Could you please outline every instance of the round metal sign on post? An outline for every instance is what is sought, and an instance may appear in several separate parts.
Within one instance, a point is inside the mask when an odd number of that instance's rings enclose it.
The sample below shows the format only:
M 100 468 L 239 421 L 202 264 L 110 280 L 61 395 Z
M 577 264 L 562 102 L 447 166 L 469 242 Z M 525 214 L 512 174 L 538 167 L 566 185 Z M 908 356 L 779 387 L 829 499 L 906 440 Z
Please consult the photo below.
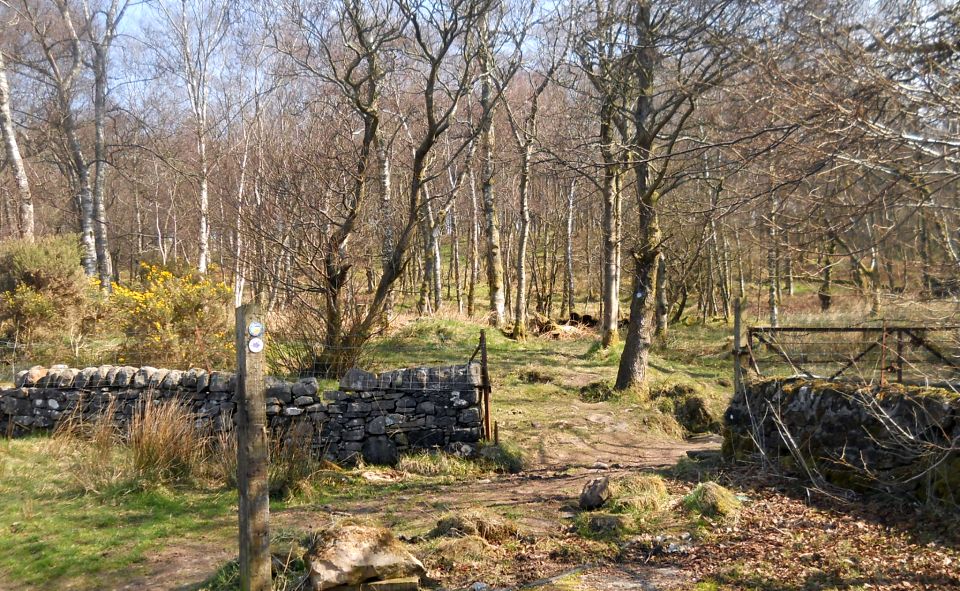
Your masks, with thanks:
M 260 337 L 251 338 L 248 344 L 248 348 L 251 353 L 259 353 L 263 351 L 264 347 L 264 342 Z
M 264 326 L 261 322 L 255 321 L 248 324 L 248 332 L 249 336 L 254 337 L 261 337 L 264 332 Z

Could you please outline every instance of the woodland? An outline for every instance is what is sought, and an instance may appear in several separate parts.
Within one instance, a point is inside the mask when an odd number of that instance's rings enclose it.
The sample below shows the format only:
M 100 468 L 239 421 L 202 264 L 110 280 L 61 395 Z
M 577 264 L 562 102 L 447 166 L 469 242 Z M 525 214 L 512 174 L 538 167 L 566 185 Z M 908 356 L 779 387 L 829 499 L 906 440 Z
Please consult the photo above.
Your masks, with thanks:
M 866 317 L 881 317 L 885 300 L 908 292 L 920 300 L 956 296 L 960 258 L 957 211 L 958 9 L 940 1 L 842 2 L 511 2 L 499 0 L 297 2 L 9 1 L 2 3 L 0 120 L 5 148 L 0 179 L 0 237 L 9 242 L 72 235 L 84 274 L 104 294 L 143 282 L 151 265 L 227 287 L 235 304 L 256 296 L 278 320 L 273 328 L 312 345 L 313 368 L 340 374 L 360 349 L 405 310 L 424 316 L 443 311 L 480 318 L 520 339 L 549 322 L 587 315 L 604 348 L 624 340 L 617 389 L 644 383 L 650 346 L 680 319 L 729 319 L 734 298 L 751 299 L 762 319 L 776 326 L 780 298 L 807 284 L 826 313 L 836 293 L 859 293 Z M 7 299 L 7 337 L 28 331 L 29 304 Z
M 482 351 L 484 407 L 496 435 L 394 457 L 392 465 L 334 464 L 286 432 L 269 440 L 268 481 L 273 589 L 304 589 L 311 574 L 308 552 L 345 529 L 373 527 L 423 561 L 430 589 L 542 588 L 556 591 L 959 588 L 957 386 L 960 344 L 960 5 L 944 0 L 263 0 L 0 0 L 0 417 L 9 431 L 0 446 L 0 589 L 238 589 L 238 441 L 225 414 L 215 435 L 203 430 L 194 407 L 176 399 L 130 402 L 126 415 L 111 404 L 74 421 L 63 405 L 81 408 L 88 376 L 146 376 L 193 375 L 190 387 L 227 408 L 244 337 L 235 310 L 256 301 L 267 376 L 287 379 L 288 415 L 336 407 L 346 372 L 462 365 Z M 720 456 L 748 356 L 796 378 L 800 364 L 826 358 L 856 385 L 829 395 L 857 399 L 882 428 L 868 434 L 917 471 L 889 482 L 865 463 L 842 483 L 802 455 L 776 412 L 767 427 L 794 446 L 774 459 L 747 433 L 750 453 Z M 903 427 L 882 407 L 909 389 L 930 411 Z M 601 504 L 584 507 L 582 495 L 599 479 L 609 485 Z M 794 342 L 760 346 L 779 327 Z M 794 400 L 794 385 L 782 383 L 776 400 Z M 841 440 L 843 468 L 858 463 Z M 378 442 L 393 437 L 376 417 Z M 869 397 L 895 379 L 890 396 Z M 470 430 L 450 414 L 450 430 Z

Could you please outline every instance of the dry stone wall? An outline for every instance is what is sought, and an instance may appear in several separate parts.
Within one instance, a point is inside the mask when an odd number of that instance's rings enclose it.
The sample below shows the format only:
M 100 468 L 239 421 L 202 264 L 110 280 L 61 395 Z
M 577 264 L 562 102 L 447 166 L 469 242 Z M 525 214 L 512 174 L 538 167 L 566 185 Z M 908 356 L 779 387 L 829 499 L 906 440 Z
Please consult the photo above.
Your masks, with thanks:
M 321 392 L 319 382 L 312 377 L 292 382 L 267 377 L 266 411 L 274 436 L 308 438 L 316 456 L 347 464 L 361 457 L 372 463 L 395 463 L 402 452 L 420 449 L 443 449 L 462 455 L 474 455 L 481 438 L 480 369 L 477 363 L 457 366 L 412 368 L 373 374 L 357 369 L 350 370 L 341 381 L 338 390 Z M 124 423 L 140 405 L 178 398 L 189 406 L 195 414 L 197 426 L 215 433 L 233 429 L 235 377 L 231 372 L 104 366 L 81 369 L 55 366 L 30 368 L 17 374 L 14 388 L 0 391 L 0 432 L 13 436 L 50 430 L 69 417 L 93 420 L 110 408 L 117 422 Z
M 727 455 L 739 458 L 759 455 L 802 477 L 817 473 L 828 482 L 855 490 L 881 490 L 924 498 L 935 498 L 960 504 L 960 394 L 946 389 L 895 385 L 881 387 L 790 378 L 755 381 L 735 395 L 725 415 L 724 448 Z

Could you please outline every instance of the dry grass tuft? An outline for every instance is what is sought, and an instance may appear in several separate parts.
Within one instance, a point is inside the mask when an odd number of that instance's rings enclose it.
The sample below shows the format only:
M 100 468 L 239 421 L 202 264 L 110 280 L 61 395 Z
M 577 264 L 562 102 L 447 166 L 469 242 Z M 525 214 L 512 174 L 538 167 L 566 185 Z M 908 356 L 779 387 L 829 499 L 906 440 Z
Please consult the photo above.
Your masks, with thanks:
M 185 402 L 176 399 L 159 401 L 149 398 L 135 410 L 128 427 L 127 442 L 131 451 L 133 467 L 137 474 L 163 482 L 185 478 L 192 475 L 201 462 L 205 441 L 195 425 L 195 415 Z
M 669 493 L 663 480 L 660 476 L 653 474 L 639 474 L 626 476 L 614 482 L 612 486 L 614 499 L 613 507 L 622 511 L 645 513 L 651 513 L 663 509 L 669 501 Z
M 508 540 L 517 538 L 520 534 L 519 529 L 515 523 L 499 515 L 485 510 L 475 508 L 459 513 L 453 513 L 443 516 L 429 533 L 428 537 L 465 537 L 476 536 L 490 543 L 498 544 Z

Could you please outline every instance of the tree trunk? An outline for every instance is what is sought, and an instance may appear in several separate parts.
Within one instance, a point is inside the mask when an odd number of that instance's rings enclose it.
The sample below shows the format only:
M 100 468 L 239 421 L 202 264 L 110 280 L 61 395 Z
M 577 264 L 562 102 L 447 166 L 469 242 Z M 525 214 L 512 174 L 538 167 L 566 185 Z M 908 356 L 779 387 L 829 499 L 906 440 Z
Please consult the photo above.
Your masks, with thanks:
M 768 226 L 768 240 L 769 242 L 767 251 L 768 291 L 769 321 L 771 327 L 778 327 L 778 257 L 776 221 L 776 200 L 772 202 L 770 218 Z
M 493 192 L 494 171 L 495 131 L 493 124 L 493 68 L 491 50 L 488 45 L 488 34 L 484 28 L 482 44 L 480 51 L 480 65 L 482 76 L 480 105 L 482 110 L 481 131 L 481 156 L 483 165 L 481 173 L 481 189 L 485 221 L 485 235 L 487 246 L 487 268 L 490 308 L 490 324 L 496 327 L 502 327 L 505 321 L 505 311 L 504 276 L 501 246 L 500 227 Z
M 565 262 L 566 266 L 566 285 L 564 306 L 568 319 L 575 309 L 575 286 L 574 279 L 573 250 L 574 206 L 576 181 L 572 180 L 567 195 L 566 224 L 566 230 L 565 234 L 566 240 Z
M 601 328 L 601 345 L 608 348 L 619 340 L 618 326 L 619 314 L 618 251 L 619 237 L 617 231 L 619 216 L 617 210 L 620 200 L 617 193 L 620 189 L 622 172 L 619 163 L 613 154 L 606 150 L 604 167 L 602 228 L 603 258 L 601 290 L 602 307 Z M 601 141 L 608 147 L 613 140 L 612 124 L 609 117 L 605 117 L 606 124 L 600 123 L 605 129 L 601 133 Z
M 658 342 L 662 344 L 665 342 L 668 324 L 668 315 L 669 309 L 667 303 L 667 293 L 666 295 L 667 283 L 665 255 L 662 252 L 658 258 L 655 287 L 656 291 L 655 296 L 655 313 L 654 336 Z
M 516 268 L 517 278 L 513 336 L 516 339 L 521 340 L 526 337 L 527 313 L 527 279 L 525 266 L 530 218 L 528 199 L 530 168 L 530 161 L 532 153 L 532 146 L 528 137 L 522 153 L 519 184 L 520 224 L 517 248 Z
M 35 232 L 34 208 L 27 173 L 21 156 L 14 126 L 10 104 L 10 91 L 6 75 L 5 63 L 2 52 L 0 52 L 0 133 L 4 142 L 6 158 L 12 169 L 18 192 L 18 213 L 17 224 L 20 237 L 28 241 L 33 241 Z
M 836 245 L 835 241 L 829 240 L 823 260 L 822 282 L 818 290 L 818 298 L 820 302 L 821 311 L 825 313 L 829 310 L 832 304 L 832 255 L 835 253 Z
M 107 228 L 107 221 L 104 198 L 106 174 L 106 161 L 105 128 L 109 40 L 105 41 L 94 46 L 94 126 L 95 130 L 94 153 L 95 161 L 93 192 L 94 228 L 97 266 L 101 287 L 108 294 L 111 290 L 112 263 L 109 251 Z
M 472 168 L 468 176 L 470 184 L 470 227 L 468 235 L 468 266 L 467 317 L 473 317 L 475 312 L 476 294 L 476 288 L 479 272 L 479 231 L 478 208 L 476 190 L 476 183 Z

